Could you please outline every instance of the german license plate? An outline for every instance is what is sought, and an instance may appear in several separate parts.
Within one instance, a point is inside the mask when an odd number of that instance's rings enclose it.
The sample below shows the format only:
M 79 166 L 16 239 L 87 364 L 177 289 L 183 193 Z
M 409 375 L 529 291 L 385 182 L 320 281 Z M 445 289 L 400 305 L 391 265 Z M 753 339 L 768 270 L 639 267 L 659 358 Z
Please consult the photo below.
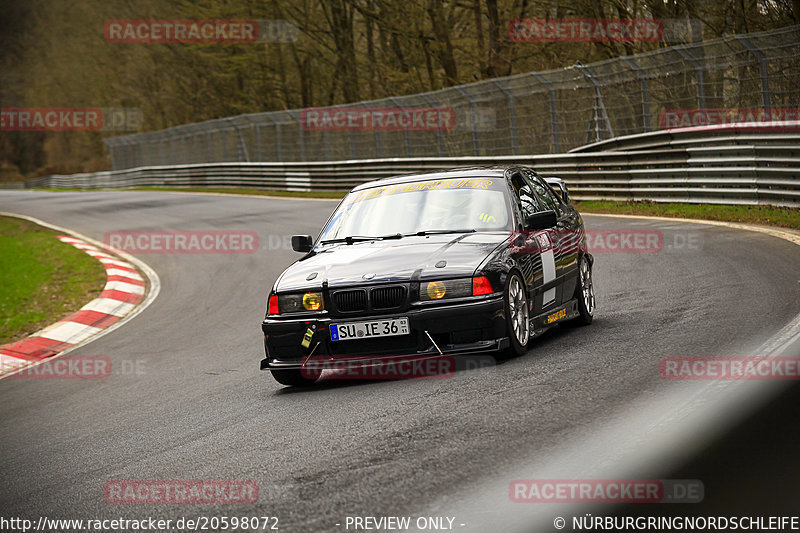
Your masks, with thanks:
M 410 333 L 408 318 L 404 317 L 362 322 L 350 322 L 338 324 L 330 324 L 330 332 L 332 341 L 352 340 L 405 335 Z

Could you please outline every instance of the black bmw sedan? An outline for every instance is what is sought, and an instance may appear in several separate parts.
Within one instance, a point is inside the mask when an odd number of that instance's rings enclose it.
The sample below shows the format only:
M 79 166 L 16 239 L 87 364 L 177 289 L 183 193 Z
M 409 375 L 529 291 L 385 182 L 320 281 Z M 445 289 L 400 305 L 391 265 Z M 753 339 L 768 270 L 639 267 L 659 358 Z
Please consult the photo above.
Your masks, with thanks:
M 365 183 L 353 189 L 338 205 L 315 242 L 310 235 L 292 236 L 292 249 L 305 255 L 280 274 L 269 295 L 266 316 L 262 324 L 267 354 L 260 367 L 269 370 L 277 381 L 286 385 L 309 385 L 322 373 L 307 366 L 310 358 L 335 361 L 340 358 L 397 356 L 430 357 L 483 353 L 498 355 L 523 355 L 530 340 L 556 324 L 584 325 L 591 323 L 595 305 L 592 281 L 593 258 L 586 250 L 582 217 L 570 204 L 567 189 L 559 178 L 544 178 L 525 166 L 460 169 L 402 176 Z

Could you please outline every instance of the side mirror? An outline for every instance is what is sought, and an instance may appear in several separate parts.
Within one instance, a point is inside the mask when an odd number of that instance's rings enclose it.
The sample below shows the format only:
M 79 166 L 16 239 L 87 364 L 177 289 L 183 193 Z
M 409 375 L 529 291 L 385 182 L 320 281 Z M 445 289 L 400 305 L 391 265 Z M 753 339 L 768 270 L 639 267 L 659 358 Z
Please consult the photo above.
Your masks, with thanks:
M 565 204 L 569 204 L 569 194 L 565 182 L 561 178 L 553 177 L 548 177 L 544 179 L 551 187 L 555 188 L 560 191 L 563 200 Z
M 295 235 L 291 237 L 292 249 L 297 252 L 307 253 L 307 252 L 311 251 L 313 243 L 313 239 L 311 235 Z
M 529 215 L 525 220 L 526 228 L 532 230 L 541 230 L 551 228 L 557 225 L 557 216 L 554 210 L 546 210 Z

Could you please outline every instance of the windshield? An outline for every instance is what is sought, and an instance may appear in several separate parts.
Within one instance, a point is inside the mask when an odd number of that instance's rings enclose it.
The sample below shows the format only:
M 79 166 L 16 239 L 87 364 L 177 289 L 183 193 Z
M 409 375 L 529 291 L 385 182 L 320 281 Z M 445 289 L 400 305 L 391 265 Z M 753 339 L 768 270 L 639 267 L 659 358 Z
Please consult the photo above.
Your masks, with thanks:
M 365 189 L 348 195 L 339 207 L 322 233 L 320 240 L 325 241 L 355 236 L 381 237 L 414 234 L 421 232 L 497 231 L 510 229 L 510 213 L 501 179 L 449 179 L 417 182 Z

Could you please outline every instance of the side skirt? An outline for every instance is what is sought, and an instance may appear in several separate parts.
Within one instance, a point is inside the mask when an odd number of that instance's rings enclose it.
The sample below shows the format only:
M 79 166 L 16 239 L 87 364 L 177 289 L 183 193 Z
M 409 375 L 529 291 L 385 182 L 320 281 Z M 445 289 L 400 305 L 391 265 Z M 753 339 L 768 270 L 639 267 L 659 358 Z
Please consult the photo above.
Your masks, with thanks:
M 569 302 L 530 319 L 530 327 L 532 331 L 531 338 L 533 338 L 540 335 L 556 324 L 562 322 L 567 321 L 579 316 L 578 305 L 577 299 L 572 299 Z

